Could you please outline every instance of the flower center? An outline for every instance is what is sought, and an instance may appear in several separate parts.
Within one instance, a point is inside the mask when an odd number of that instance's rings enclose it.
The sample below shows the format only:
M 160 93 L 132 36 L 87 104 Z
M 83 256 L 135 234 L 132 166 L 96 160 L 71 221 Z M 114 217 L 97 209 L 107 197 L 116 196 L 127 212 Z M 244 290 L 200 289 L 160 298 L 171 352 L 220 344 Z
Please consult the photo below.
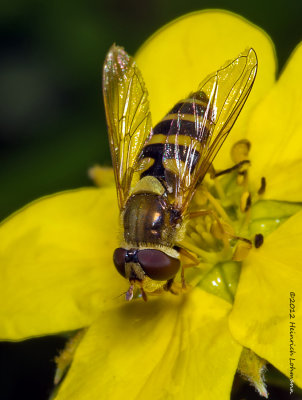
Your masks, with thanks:
M 256 250 L 265 244 L 265 237 L 275 230 L 290 217 L 302 209 L 302 204 L 263 199 L 268 183 L 264 177 L 259 177 L 259 182 L 249 183 L 249 169 L 253 167 L 249 160 L 250 143 L 246 140 L 241 140 L 234 145 L 231 151 L 231 156 L 235 166 L 223 171 L 211 171 L 206 177 L 201 187 L 195 195 L 190 210 L 191 218 L 187 224 L 186 235 L 181 244 L 197 256 L 199 264 L 185 269 L 185 278 L 189 285 L 194 286 L 198 285 L 209 292 L 223 298 L 229 302 L 233 302 L 240 274 L 242 261 L 247 257 L 253 246 Z M 186 267 L 186 259 L 182 262 Z
M 266 181 L 264 177 L 260 178 L 258 191 L 252 191 L 249 184 L 248 173 L 250 166 L 248 156 L 250 144 L 246 139 L 238 142 L 233 146 L 231 156 L 235 166 L 223 171 L 211 171 L 205 179 L 203 184 L 194 197 L 191 207 L 191 215 L 196 217 L 190 219 L 187 225 L 186 235 L 183 245 L 198 257 L 199 265 L 186 270 L 186 279 L 192 286 L 197 284 L 206 290 L 232 302 L 234 297 L 240 273 L 241 261 L 245 259 L 253 245 L 260 247 L 263 243 L 263 236 L 261 232 L 252 236 L 249 230 L 253 205 L 260 200 L 265 191 Z M 206 210 L 203 216 L 198 214 L 199 210 Z

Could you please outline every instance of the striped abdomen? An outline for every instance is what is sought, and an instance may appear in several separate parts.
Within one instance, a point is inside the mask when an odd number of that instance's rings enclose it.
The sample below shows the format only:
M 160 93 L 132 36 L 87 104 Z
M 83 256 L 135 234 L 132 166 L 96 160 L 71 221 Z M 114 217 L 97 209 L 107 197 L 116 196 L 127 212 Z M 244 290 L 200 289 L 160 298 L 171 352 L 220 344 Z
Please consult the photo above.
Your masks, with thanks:
M 193 94 L 188 100 L 177 103 L 164 118 L 163 120 L 154 127 L 152 137 L 143 149 L 141 157 L 139 169 L 141 171 L 141 178 L 150 175 L 156 177 L 162 181 L 166 181 L 167 170 L 177 175 L 181 172 L 180 163 L 192 174 L 207 144 L 210 131 L 210 118 L 211 111 L 209 107 L 209 102 L 207 96 L 202 92 Z

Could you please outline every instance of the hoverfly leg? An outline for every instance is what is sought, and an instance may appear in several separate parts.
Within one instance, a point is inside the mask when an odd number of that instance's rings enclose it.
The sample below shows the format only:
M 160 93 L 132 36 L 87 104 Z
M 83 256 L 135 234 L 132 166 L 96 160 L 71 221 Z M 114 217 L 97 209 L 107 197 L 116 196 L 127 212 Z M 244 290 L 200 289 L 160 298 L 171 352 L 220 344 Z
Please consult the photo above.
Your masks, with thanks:
M 210 170 L 210 175 L 212 179 L 214 179 L 225 174 L 230 173 L 236 170 L 240 170 L 240 168 L 244 165 L 250 165 L 250 161 L 248 160 L 243 160 L 238 163 L 227 169 L 216 172 L 213 167 L 211 171 Z
M 133 298 L 134 285 L 132 284 L 131 284 L 127 292 L 126 291 L 125 299 L 126 297 L 126 301 L 131 301 Z
M 169 291 L 171 294 L 175 295 L 179 295 L 180 292 L 179 291 L 177 287 L 175 287 L 175 285 L 174 278 L 170 279 L 169 279 L 163 287 L 163 288 L 165 291 Z
M 217 215 L 213 210 L 209 209 L 207 210 L 201 210 L 189 212 L 184 216 L 189 219 L 190 219 L 208 215 L 214 218 L 220 224 L 219 219 Z
M 232 239 L 238 240 L 243 242 L 247 244 L 249 248 L 252 248 L 253 245 L 251 240 L 250 240 L 246 238 L 234 235 L 230 235 L 230 233 L 229 236 L 231 236 Z
M 181 276 L 182 288 L 185 289 L 186 289 L 186 286 L 184 272 L 185 267 L 182 263 L 181 268 Z
M 139 289 L 141 290 L 141 294 L 144 301 L 146 302 L 147 301 L 147 297 L 146 293 L 143 288 Z
M 196 266 L 200 263 L 199 262 L 198 258 L 193 255 L 187 250 L 185 248 L 181 247 L 179 250 L 180 253 L 187 258 L 193 262 L 188 264 L 183 264 L 182 262 L 181 269 L 181 276 L 182 288 L 185 289 L 186 289 L 186 285 L 184 273 L 185 268 Z
M 168 280 L 167 281 L 163 287 L 164 290 L 166 291 L 170 291 L 170 290 L 172 287 L 174 280 L 174 278 L 172 278 Z
M 199 263 L 199 259 L 193 255 L 192 255 L 190 251 L 183 247 L 181 247 L 180 249 L 179 247 L 179 252 L 184 256 L 190 260 L 192 261 L 192 263 L 184 265 L 184 268 L 188 267 L 197 266 Z

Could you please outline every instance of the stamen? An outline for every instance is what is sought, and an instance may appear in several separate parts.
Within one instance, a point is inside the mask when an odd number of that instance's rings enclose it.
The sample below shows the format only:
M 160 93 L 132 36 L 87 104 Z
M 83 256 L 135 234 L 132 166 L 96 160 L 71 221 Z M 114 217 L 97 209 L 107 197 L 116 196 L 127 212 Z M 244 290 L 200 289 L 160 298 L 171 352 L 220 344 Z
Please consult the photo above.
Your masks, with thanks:
M 235 164 L 234 166 L 216 173 L 212 166 L 210 173 L 212 180 L 205 180 L 200 191 L 197 191 L 193 206 L 186 215 L 189 223 L 186 237 L 181 242 L 182 246 L 197 255 L 199 263 L 196 269 L 201 271 L 203 275 L 214 266 L 222 263 L 235 261 L 240 262 L 246 258 L 253 247 L 259 248 L 263 242 L 263 237 L 260 233 L 250 240 L 248 225 L 251 218 L 252 204 L 258 197 L 257 192 L 251 191 L 248 179 L 250 163 L 248 156 L 251 144 L 246 139 L 236 143 L 233 147 L 231 156 Z M 266 186 L 266 181 L 263 176 L 258 194 L 263 194 Z M 234 174 L 229 178 L 220 176 L 230 172 Z M 225 277 L 227 286 L 229 283 Z
M 213 252 L 208 252 L 203 250 L 199 247 L 195 246 L 191 241 L 192 240 L 183 240 L 181 243 L 182 247 L 190 251 L 198 256 L 204 261 L 207 263 L 211 264 L 215 264 L 217 261 L 217 253 Z
M 239 141 L 234 144 L 231 150 L 231 157 L 234 163 L 236 164 L 242 161 L 247 159 L 251 147 L 251 143 L 248 140 L 244 139 Z
M 251 194 L 247 191 L 242 194 L 240 202 L 240 208 L 242 212 L 247 212 L 249 209 L 251 205 Z
M 264 194 L 266 187 L 266 181 L 265 177 L 262 177 L 261 180 L 261 185 L 258 191 L 259 196 L 260 195 Z
M 214 185 L 217 192 L 218 196 L 220 199 L 220 200 L 224 200 L 225 198 L 225 193 L 220 181 L 221 180 L 215 179 L 214 181 Z
M 213 235 L 212 235 L 208 232 L 200 232 L 200 234 L 201 236 L 208 246 L 213 247 L 215 246 L 215 241 L 213 237 Z
M 237 177 L 236 181 L 237 185 L 242 186 L 244 186 L 247 182 L 248 171 L 246 170 L 242 170 L 244 171 L 239 171 Z
M 239 242 L 236 248 L 232 258 L 233 261 L 243 261 L 247 256 L 251 248 L 251 244 L 243 241 Z
M 229 223 L 231 222 L 230 219 L 223 208 L 220 204 L 219 201 L 212 196 L 209 192 L 206 192 L 206 195 L 209 201 L 220 215 L 224 221 Z
M 254 244 L 256 249 L 257 248 L 261 247 L 264 241 L 264 238 L 262 234 L 256 234 L 254 240 Z

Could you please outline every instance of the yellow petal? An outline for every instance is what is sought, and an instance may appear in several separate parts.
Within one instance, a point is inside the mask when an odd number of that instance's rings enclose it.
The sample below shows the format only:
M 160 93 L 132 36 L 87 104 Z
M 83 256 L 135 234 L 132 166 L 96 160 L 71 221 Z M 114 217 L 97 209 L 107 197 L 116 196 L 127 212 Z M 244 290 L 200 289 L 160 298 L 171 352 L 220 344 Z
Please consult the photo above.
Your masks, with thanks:
M 65 192 L 39 200 L 19 211 L 1 225 L 0 232 L 0 335 L 1 339 L 17 339 L 75 329 L 89 324 L 94 318 L 99 309 L 121 300 L 116 299 L 127 287 L 125 281 L 114 269 L 112 261 L 112 252 L 116 245 L 117 219 L 116 194 L 114 188 L 107 189 L 88 189 Z
M 301 117 L 302 105 L 302 41 L 292 55 L 289 62 L 276 85 L 264 100 L 257 106 L 249 123 L 248 136 L 252 144 L 250 155 L 252 163 L 251 172 L 251 178 L 259 188 L 261 177 L 266 177 L 266 185 L 265 198 L 275 200 L 302 201 L 302 181 L 301 177 L 302 173 L 302 121 Z
M 302 301 L 301 297 L 302 279 L 302 210 L 299 213 L 289 219 L 265 239 L 263 245 L 259 248 L 251 251 L 243 266 L 233 310 L 230 316 L 230 328 L 235 338 L 244 346 L 251 349 L 261 357 L 267 360 L 289 377 L 290 367 L 290 329 L 292 321 L 297 327 L 293 335 L 294 349 L 298 351 L 302 344 L 302 330 L 298 328 L 302 325 Z M 294 380 L 296 384 L 302 386 L 302 358 L 293 354 L 295 361 Z M 291 293 L 295 293 L 294 313 L 290 306 Z M 295 316 L 290 319 L 290 314 Z
M 169 294 L 146 302 L 134 302 L 114 311 L 102 313 L 99 320 L 93 324 L 77 350 L 73 364 L 55 400 L 72 399 L 76 400 L 123 399 L 143 399 L 150 400 L 167 399 L 180 400 L 187 399 L 229 400 L 233 379 L 241 353 L 241 347 L 231 338 L 227 325 L 227 316 L 231 306 L 224 301 L 195 288 L 188 296 L 173 296 Z
M 244 50 L 249 47 L 253 47 L 258 55 L 259 65 L 258 75 L 250 96 L 231 134 L 231 139 L 227 140 L 215 161 L 215 167 L 220 168 L 226 168 L 226 163 L 233 165 L 229 156 L 232 143 L 242 138 L 245 131 L 246 120 L 250 110 L 269 89 L 274 84 L 275 70 L 275 56 L 273 44 L 266 33 L 240 16 L 226 11 L 214 10 L 208 10 L 192 13 L 184 16 L 163 27 L 148 40 L 137 53 L 136 58 L 138 64 L 141 69 L 150 97 L 150 102 L 153 124 L 157 123 L 169 110 L 176 102 L 188 96 L 190 92 L 196 90 L 200 82 L 209 74 L 215 71 L 227 61 L 236 57 Z

